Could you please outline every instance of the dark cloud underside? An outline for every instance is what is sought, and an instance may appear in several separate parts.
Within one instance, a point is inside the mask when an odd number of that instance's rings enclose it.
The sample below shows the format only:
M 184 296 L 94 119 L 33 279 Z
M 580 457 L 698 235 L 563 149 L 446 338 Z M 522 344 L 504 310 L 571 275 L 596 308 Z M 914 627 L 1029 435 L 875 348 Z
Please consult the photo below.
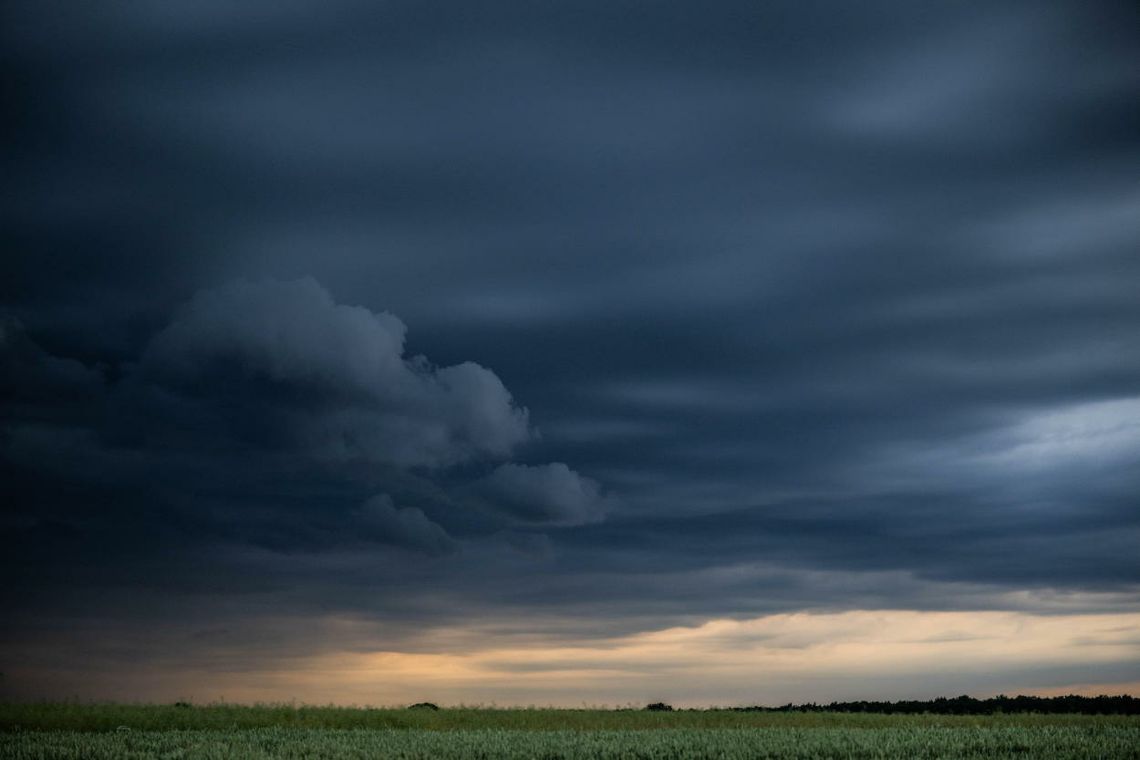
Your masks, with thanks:
M 148 624 L 187 616 L 255 642 L 275 616 L 355 615 L 385 624 L 402 641 L 433 625 L 515 620 L 519 628 L 562 625 L 600 635 L 696 619 L 815 608 L 1042 609 L 1065 594 L 1087 611 L 1135 609 L 1140 578 L 1140 344 L 1140 12 L 1130 3 L 472 3 L 343 3 L 19 4 L 3 9 L 1 61 L 10 116 L 2 128 L 7 201 L 0 213 L 0 558 L 7 618 L 0 635 L 14 645 L 46 632 L 97 630 L 107 619 Z M 323 644 L 297 632 L 279 651 L 313 651 Z

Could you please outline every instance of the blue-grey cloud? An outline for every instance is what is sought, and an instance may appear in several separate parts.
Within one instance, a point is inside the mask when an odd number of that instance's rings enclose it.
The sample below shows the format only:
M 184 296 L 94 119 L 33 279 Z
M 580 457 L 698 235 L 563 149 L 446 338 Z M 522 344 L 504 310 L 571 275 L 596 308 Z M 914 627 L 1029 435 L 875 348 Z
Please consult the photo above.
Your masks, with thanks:
M 384 462 L 400 466 L 445 466 L 480 457 L 502 458 L 531 436 L 526 409 L 518 407 L 495 373 L 472 362 L 435 368 L 423 356 L 404 357 L 405 326 L 396 316 L 338 304 L 311 278 L 289 282 L 238 283 L 199 293 L 147 347 L 140 365 L 145 378 L 191 400 L 243 405 L 242 414 L 248 416 L 251 408 L 291 443 L 326 457 Z
M 484 478 L 473 485 L 474 492 L 484 498 L 491 507 L 525 523 L 556 525 L 574 525 L 600 521 L 613 504 L 613 499 L 604 494 L 599 483 L 572 470 L 565 463 L 557 462 L 549 464 L 532 466 L 510 463 L 502 464 Z
M 34 402 L 56 406 L 97 393 L 103 382 L 99 372 L 76 360 L 58 357 L 46 352 L 30 338 L 19 320 L 12 318 L 0 319 L 0 397 L 12 404 Z
M 357 511 L 358 534 L 367 539 L 406 547 L 434 554 L 446 553 L 456 550 L 456 543 L 441 526 L 431 520 L 419 509 L 407 507 L 397 507 L 388 494 L 379 494 L 368 499 Z

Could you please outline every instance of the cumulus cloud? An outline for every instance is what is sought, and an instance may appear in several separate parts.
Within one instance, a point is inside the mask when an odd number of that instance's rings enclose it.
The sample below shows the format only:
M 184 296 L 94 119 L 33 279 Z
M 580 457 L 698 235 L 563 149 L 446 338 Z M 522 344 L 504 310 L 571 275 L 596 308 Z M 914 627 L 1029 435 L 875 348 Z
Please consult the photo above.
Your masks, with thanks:
M 398 508 L 388 494 L 379 494 L 369 499 L 356 511 L 358 535 L 363 539 L 420 551 L 435 555 L 451 553 L 457 549 L 457 543 L 442 527 L 426 516 L 422 510 L 410 507 Z
M 572 470 L 564 463 L 558 462 L 536 466 L 509 463 L 502 465 L 475 485 L 475 491 L 495 509 L 525 523 L 556 525 L 575 525 L 601 521 L 612 502 L 612 497 L 603 493 L 599 483 Z
M 401 466 L 446 466 L 477 458 L 503 458 L 531 435 L 527 410 L 515 404 L 509 391 L 492 371 L 472 362 L 437 368 L 421 356 L 404 355 L 405 325 L 394 315 L 337 303 L 314 279 L 306 278 L 294 281 L 237 282 L 198 293 L 171 323 L 151 341 L 141 360 L 143 377 L 175 394 L 192 399 L 220 402 L 249 419 L 261 418 L 290 444 L 324 456 L 381 462 Z
M 336 304 L 329 293 L 310 277 L 292 281 L 238 281 L 197 293 L 169 326 L 151 341 L 143 364 L 156 375 L 171 381 L 187 383 L 202 379 L 208 372 L 229 365 L 276 382 L 285 382 L 344 392 L 365 392 L 379 381 L 390 387 L 404 381 L 402 357 L 406 326 L 390 312 L 376 313 L 364 308 Z

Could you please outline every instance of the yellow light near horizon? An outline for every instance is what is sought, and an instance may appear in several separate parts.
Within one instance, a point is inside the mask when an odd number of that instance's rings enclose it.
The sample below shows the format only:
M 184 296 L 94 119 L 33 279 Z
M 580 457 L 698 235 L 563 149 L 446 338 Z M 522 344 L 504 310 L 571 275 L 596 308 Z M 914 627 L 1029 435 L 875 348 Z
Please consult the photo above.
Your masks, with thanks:
M 386 653 L 353 657 L 361 676 L 417 675 L 426 679 L 538 682 L 550 685 L 551 681 L 602 691 L 607 678 L 681 679 L 719 675 L 727 681 L 787 675 L 872 675 L 894 672 L 932 675 L 966 668 L 1047 665 L 1065 662 L 1102 663 L 1137 655 L 1136 643 L 1140 638 L 1140 615 L 1035 616 L 1010 612 L 857 611 L 834 614 L 783 614 L 743 621 L 713 620 L 696 627 L 681 627 L 573 646 L 490 649 L 466 655 L 448 656 Z
M 1035 615 L 1005 611 L 943 612 L 862 610 L 837 613 L 791 613 L 742 620 L 714 619 L 701 624 L 610 638 L 544 643 L 541 637 L 527 636 L 502 643 L 476 629 L 445 629 L 426 634 L 420 645 L 437 651 L 337 651 L 242 668 L 118 670 L 112 680 L 119 692 L 83 694 L 82 687 L 104 681 L 96 674 L 79 675 L 72 693 L 96 698 L 229 700 L 388 705 L 427 700 L 448 704 L 477 703 L 562 705 L 642 703 L 663 697 L 681 706 L 868 698 L 923 698 L 969 692 L 976 696 L 1004 692 L 1069 693 L 1140 693 L 1135 678 L 1140 657 L 1140 613 Z M 1025 682 L 1033 673 L 1059 668 L 1116 673 L 1115 683 L 1083 677 L 1069 682 Z M 356 640 L 368 625 L 359 621 L 327 621 L 330 630 L 351 631 Z

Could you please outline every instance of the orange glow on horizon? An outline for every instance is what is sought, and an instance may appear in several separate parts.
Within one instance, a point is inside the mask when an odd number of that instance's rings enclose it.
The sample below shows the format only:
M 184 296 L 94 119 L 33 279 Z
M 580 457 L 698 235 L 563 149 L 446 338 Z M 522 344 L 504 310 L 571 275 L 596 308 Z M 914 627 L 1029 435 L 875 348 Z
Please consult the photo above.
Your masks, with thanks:
M 235 652 L 198 668 L 118 665 L 114 674 L 87 669 L 32 673 L 10 672 L 9 684 L 37 682 L 48 695 L 135 701 L 298 701 L 308 703 L 396 705 L 425 700 L 446 704 L 554 705 L 563 706 L 638 704 L 663 698 L 679 706 L 756 704 L 853 699 L 908 699 L 967 693 L 978 696 L 1006 693 L 1138 693 L 1136 676 L 1140 614 L 1033 615 L 1019 612 L 854 611 L 838 613 L 792 613 L 742 620 L 714 619 L 694 627 L 678 627 L 613 638 L 547 643 L 534 636 L 501 644 L 476 630 L 448 629 L 425 635 L 423 642 L 445 651 L 332 651 L 295 659 L 234 667 Z M 332 620 L 331 628 L 354 629 L 363 623 Z

